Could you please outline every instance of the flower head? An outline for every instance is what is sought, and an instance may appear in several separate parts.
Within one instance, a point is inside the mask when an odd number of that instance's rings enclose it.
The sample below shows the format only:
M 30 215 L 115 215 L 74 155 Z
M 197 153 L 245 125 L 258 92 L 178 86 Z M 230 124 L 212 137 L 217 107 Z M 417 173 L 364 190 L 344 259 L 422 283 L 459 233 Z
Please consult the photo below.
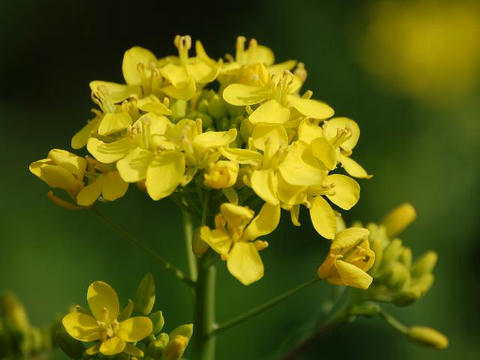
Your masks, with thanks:
M 132 344 L 143 339 L 152 333 L 153 326 L 151 321 L 148 317 L 140 316 L 119 320 L 120 308 L 118 296 L 112 287 L 106 283 L 101 281 L 95 281 L 89 287 L 87 293 L 87 299 L 91 313 L 86 313 L 79 311 L 69 313 L 62 320 L 63 325 L 69 335 L 78 340 L 84 342 L 99 342 L 87 350 L 88 353 L 93 354 L 99 352 L 106 356 L 118 354 L 122 352 L 138 356 L 143 356 L 143 352 L 137 348 Z

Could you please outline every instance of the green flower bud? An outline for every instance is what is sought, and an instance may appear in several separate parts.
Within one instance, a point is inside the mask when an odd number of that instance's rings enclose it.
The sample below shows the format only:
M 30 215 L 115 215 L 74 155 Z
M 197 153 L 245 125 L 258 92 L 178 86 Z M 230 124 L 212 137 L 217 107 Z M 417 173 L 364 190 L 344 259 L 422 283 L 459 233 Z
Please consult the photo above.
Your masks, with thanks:
M 149 316 L 152 321 L 153 325 L 153 334 L 156 335 L 163 329 L 165 322 L 162 311 L 156 311 L 158 312 L 151 313 Z
M 230 122 L 228 117 L 223 117 L 222 118 L 216 119 L 216 127 L 217 131 L 225 131 L 229 129 Z
M 194 112 L 189 113 L 187 117 L 188 118 L 194 120 L 198 119 L 199 117 L 202 121 L 202 129 L 205 130 L 213 127 L 213 121 L 211 117 L 206 114 L 207 113 L 196 111 L 192 111 Z
M 171 118 L 173 122 L 176 122 L 181 119 L 185 118 L 187 109 L 187 102 L 183 100 L 177 99 L 179 100 L 174 101 L 170 107 L 170 109 L 172 112 Z
M 182 357 L 185 350 L 188 345 L 189 339 L 181 335 L 177 335 L 170 341 L 164 350 L 162 360 L 180 360 Z
M 421 326 L 414 326 L 409 329 L 408 334 L 408 338 L 412 341 L 419 344 L 439 349 L 444 349 L 448 347 L 449 342 L 447 337 L 433 328 Z
M 423 275 L 428 274 L 432 272 L 436 264 L 438 257 L 436 253 L 432 251 L 428 251 L 419 259 L 415 262 L 411 269 L 412 276 L 415 277 L 420 277 Z
M 354 304 L 349 311 L 351 315 L 364 316 L 371 317 L 377 315 L 380 308 L 379 305 L 373 302 L 365 302 L 358 304 Z
M 387 231 L 387 235 L 391 238 L 394 237 L 403 231 L 410 223 L 414 221 L 416 217 L 416 213 L 415 209 L 412 205 L 408 203 L 404 203 L 393 209 L 390 213 L 386 215 L 382 221 L 382 225 L 384 225 Z
M 405 267 L 410 268 L 412 263 L 412 252 L 410 248 L 403 248 L 403 249 L 400 256 L 399 257 L 398 261 L 405 266 Z
M 79 360 L 83 358 L 83 354 L 85 349 L 81 342 L 71 337 L 66 331 L 63 326 L 64 325 L 59 324 L 55 335 L 55 339 L 57 344 L 68 357 L 75 360 Z
M 207 99 L 203 99 L 198 103 L 197 108 L 197 110 L 200 112 L 207 113 L 208 111 L 209 103 Z
M 168 344 L 169 340 L 169 336 L 165 333 L 161 333 L 156 340 L 152 341 L 148 346 L 147 355 L 155 359 L 161 359 L 162 356 L 165 349 Z
M 385 274 L 385 283 L 389 288 L 393 289 L 398 290 L 404 287 L 410 279 L 410 274 L 409 270 L 406 266 L 402 264 L 397 262 L 390 265 L 388 269 Z
M 217 119 L 224 117 L 226 115 L 225 104 L 223 100 L 216 94 L 209 100 L 208 105 L 208 113 L 212 118 Z
M 147 273 L 143 278 L 140 283 L 137 289 L 134 302 L 134 308 L 137 313 L 141 314 L 146 315 L 150 314 L 153 308 L 155 301 L 155 284 L 153 276 L 151 273 Z
M 177 336 L 180 335 L 185 337 L 188 339 L 190 339 L 192 337 L 193 333 L 193 324 L 184 324 L 186 325 L 182 325 L 173 330 L 169 335 L 170 339 L 172 339 Z
M 254 126 L 253 125 L 248 119 L 246 119 L 242 121 L 240 128 L 240 135 L 242 139 L 245 143 L 248 143 L 248 140 L 251 135 L 253 131 Z
M 401 240 L 399 239 L 395 239 L 386 247 L 383 253 L 383 261 L 382 266 L 388 266 L 399 258 L 402 253 L 403 249 Z
M 120 322 L 130 318 L 134 308 L 134 302 L 130 299 L 129 298 L 128 303 L 125 307 L 121 312 L 118 317 L 118 321 Z
M 7 322 L 10 326 L 17 330 L 22 331 L 27 331 L 30 327 L 27 313 L 24 307 L 21 303 L 13 293 L 6 293 L 2 298 L 1 304 L 4 315 Z

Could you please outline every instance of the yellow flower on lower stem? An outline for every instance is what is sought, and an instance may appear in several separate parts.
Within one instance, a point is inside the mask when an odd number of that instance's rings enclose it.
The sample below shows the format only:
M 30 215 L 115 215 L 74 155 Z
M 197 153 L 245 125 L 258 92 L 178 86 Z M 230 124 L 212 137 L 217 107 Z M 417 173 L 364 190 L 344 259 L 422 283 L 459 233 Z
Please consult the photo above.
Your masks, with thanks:
M 373 265 L 375 260 L 375 253 L 370 249 L 368 237 L 370 231 L 363 228 L 351 227 L 336 234 L 335 238 L 331 244 L 330 251 L 327 257 L 318 269 L 317 274 L 319 278 L 325 279 L 332 284 L 349 286 L 367 290 L 373 279 L 367 272 Z
M 260 236 L 266 235 L 274 231 L 278 225 L 280 217 L 280 207 L 268 204 L 264 204 L 258 215 L 254 218 L 254 211 L 247 207 L 236 205 L 229 203 L 225 203 L 220 206 L 220 212 L 215 218 L 215 229 L 211 229 L 207 226 L 203 226 L 200 230 L 200 237 L 204 241 L 215 251 L 221 255 L 223 259 L 227 261 L 227 267 L 230 273 L 246 286 L 262 278 L 264 274 L 264 266 L 258 251 L 268 247 L 268 242 L 257 240 Z
M 94 354 L 99 352 L 107 356 L 115 355 L 124 352 L 131 355 L 138 356 L 143 356 L 143 352 L 131 344 L 141 340 L 150 335 L 153 329 L 152 321 L 147 317 L 142 316 L 128 318 L 122 321 L 118 320 L 120 309 L 118 296 L 112 287 L 106 283 L 101 281 L 95 281 L 89 287 L 87 293 L 87 299 L 92 315 L 82 312 L 73 312 L 66 315 L 62 321 L 64 327 L 68 334 L 77 340 L 84 342 L 100 341 L 98 343 L 86 350 L 88 354 Z

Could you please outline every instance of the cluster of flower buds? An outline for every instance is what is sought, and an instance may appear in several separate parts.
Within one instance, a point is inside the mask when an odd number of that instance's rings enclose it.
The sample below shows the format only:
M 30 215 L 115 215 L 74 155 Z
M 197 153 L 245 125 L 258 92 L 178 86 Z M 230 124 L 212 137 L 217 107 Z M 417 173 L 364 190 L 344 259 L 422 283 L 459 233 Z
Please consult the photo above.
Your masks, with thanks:
M 151 274 L 146 274 L 140 283 L 134 300 L 129 300 L 127 305 L 121 310 L 118 297 L 112 286 L 99 280 L 90 285 L 87 292 L 87 299 L 90 311 L 80 306 L 74 307 L 70 313 L 63 317 L 61 326 L 57 330 L 56 339 L 59 346 L 71 359 L 100 359 L 106 356 L 118 360 L 142 358 L 149 360 L 180 360 L 187 347 L 193 332 L 193 324 L 181 325 L 170 333 L 162 332 L 165 322 L 161 311 L 152 312 L 155 302 L 155 283 Z M 86 349 L 84 343 L 90 343 Z
M 188 54 L 193 42 L 189 36 L 176 36 L 174 42 L 178 55 L 158 58 L 146 48 L 134 47 L 125 52 L 122 67 L 125 84 L 94 80 L 90 84 L 92 99 L 98 108 L 93 111 L 95 116 L 73 138 L 71 144 L 74 149 L 86 148 L 89 154 L 81 157 L 64 150 L 52 149 L 48 157 L 30 164 L 30 171 L 52 187 L 65 190 L 71 200 L 67 201 L 50 192 L 50 199 L 71 210 L 92 206 L 97 200 L 112 201 L 124 196 L 131 182 L 146 191 L 153 201 L 169 197 L 177 201 L 183 209 L 197 215 L 202 212 L 205 193 L 210 193 L 206 216 L 211 220 L 217 213 L 215 229 L 209 233 L 203 230 L 201 239 L 221 255 L 233 275 L 246 285 L 263 277 L 263 265 L 257 251 L 267 246 L 264 241 L 257 242 L 257 238 L 274 230 L 278 223 L 277 216 L 282 209 L 290 213 L 293 224 L 299 226 L 299 213 L 302 205 L 307 208 L 314 228 L 323 238 L 334 239 L 337 232 L 337 211 L 351 209 L 359 200 L 361 186 L 352 178 L 370 178 L 368 174 L 351 156 L 361 134 L 356 121 L 343 117 L 332 117 L 335 111 L 324 102 L 312 98 L 312 91 L 300 91 L 307 75 L 304 64 L 291 60 L 275 64 L 273 51 L 252 39 L 247 46 L 245 37 L 237 37 L 235 57 L 227 54 L 224 61 L 210 58 L 199 40 L 195 44 L 195 57 Z M 248 237 L 241 236 L 244 227 L 253 217 L 252 209 L 259 209 L 263 206 L 261 213 L 274 213 L 267 230 L 247 231 Z M 225 240 L 220 248 L 217 234 Z
M 424 295 L 430 288 L 434 281 L 433 270 L 437 260 L 437 254 L 432 251 L 428 251 L 413 263 L 411 249 L 402 245 L 402 240 L 395 238 L 407 225 L 415 219 L 415 209 L 409 204 L 402 204 L 385 217 L 381 224 L 369 224 L 371 248 L 375 251 L 377 259 L 370 273 L 374 279 L 372 285 L 368 290 L 368 296 L 373 300 L 392 303 L 400 306 L 409 305 Z
M 0 300 L 0 359 L 27 359 L 36 357 L 42 354 L 48 353 L 54 347 L 53 336 L 53 328 L 39 328 L 31 325 L 29 321 L 27 313 L 24 307 L 14 294 L 10 293 L 5 293 Z

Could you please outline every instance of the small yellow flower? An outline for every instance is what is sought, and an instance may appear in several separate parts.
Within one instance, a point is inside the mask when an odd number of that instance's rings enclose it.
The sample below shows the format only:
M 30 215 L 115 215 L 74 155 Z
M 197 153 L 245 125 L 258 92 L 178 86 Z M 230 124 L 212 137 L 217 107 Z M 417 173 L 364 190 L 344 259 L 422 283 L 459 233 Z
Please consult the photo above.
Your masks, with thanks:
M 264 204 L 258 215 L 254 218 L 254 211 L 246 207 L 227 203 L 223 203 L 220 208 L 220 212 L 215 218 L 215 229 L 211 229 L 207 226 L 203 226 L 200 230 L 200 237 L 204 241 L 215 251 L 221 255 L 223 259 L 227 261 L 227 267 L 230 273 L 246 286 L 262 278 L 264 274 L 264 266 L 258 251 L 263 249 L 268 246 L 268 242 L 257 240 L 258 237 L 266 235 L 274 231 L 278 225 L 280 217 L 280 207 L 268 204 Z
M 82 342 L 86 342 L 101 341 L 87 350 L 90 355 L 99 352 L 107 356 L 114 355 L 124 352 L 138 356 L 143 356 L 143 352 L 137 348 L 132 344 L 143 339 L 152 333 L 153 326 L 151 320 L 147 317 L 132 317 L 122 321 L 118 320 L 120 309 L 118 296 L 112 287 L 106 283 L 101 281 L 96 281 L 89 286 L 87 293 L 87 299 L 92 315 L 81 312 L 73 312 L 66 315 L 62 321 L 64 327 L 70 336 Z
M 318 269 L 317 274 L 319 278 L 325 279 L 333 284 L 350 286 L 362 289 L 368 289 L 373 279 L 367 272 L 372 267 L 375 260 L 375 254 L 370 248 L 368 239 L 369 231 L 363 228 L 352 227 L 339 232 L 331 244 L 330 251 L 325 260 Z
M 239 164 L 232 161 L 228 161 L 222 160 L 217 162 L 210 165 L 208 169 L 204 176 L 204 184 L 209 187 L 215 189 L 222 189 L 232 187 L 236 182 L 239 170 Z

